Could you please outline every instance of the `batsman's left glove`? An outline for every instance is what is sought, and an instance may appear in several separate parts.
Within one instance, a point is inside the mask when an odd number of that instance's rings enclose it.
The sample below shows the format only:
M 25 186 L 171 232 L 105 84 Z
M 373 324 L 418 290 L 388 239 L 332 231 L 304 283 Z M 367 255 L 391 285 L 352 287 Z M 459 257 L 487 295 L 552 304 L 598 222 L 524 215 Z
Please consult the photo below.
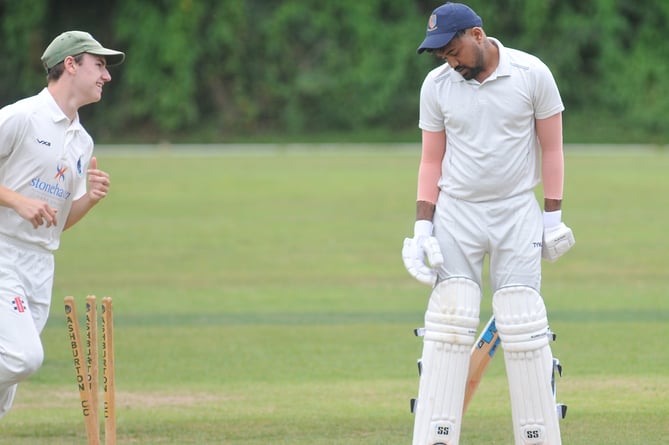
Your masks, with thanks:
M 542 257 L 550 262 L 554 262 L 568 251 L 575 243 L 575 239 L 572 230 L 561 221 L 561 211 L 555 211 L 553 212 L 544 212 L 544 230 L 542 244 Z

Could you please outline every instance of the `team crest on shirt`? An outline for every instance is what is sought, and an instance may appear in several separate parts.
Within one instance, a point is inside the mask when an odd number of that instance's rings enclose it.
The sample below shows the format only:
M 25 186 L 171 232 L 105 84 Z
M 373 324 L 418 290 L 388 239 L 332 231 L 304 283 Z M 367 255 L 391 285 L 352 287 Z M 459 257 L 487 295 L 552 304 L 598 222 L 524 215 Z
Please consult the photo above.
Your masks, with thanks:
M 15 297 L 12 303 L 13 303 L 13 310 L 16 312 L 20 313 L 24 313 L 26 309 L 25 305 L 25 301 L 20 297 L 19 296 Z
M 437 29 L 437 16 L 436 14 L 432 14 L 429 19 L 428 24 L 427 31 L 433 31 Z
M 54 175 L 54 179 L 56 179 L 61 182 L 63 182 L 65 179 L 65 172 L 67 171 L 67 167 L 57 165 L 56 169 L 57 171 L 55 177 Z

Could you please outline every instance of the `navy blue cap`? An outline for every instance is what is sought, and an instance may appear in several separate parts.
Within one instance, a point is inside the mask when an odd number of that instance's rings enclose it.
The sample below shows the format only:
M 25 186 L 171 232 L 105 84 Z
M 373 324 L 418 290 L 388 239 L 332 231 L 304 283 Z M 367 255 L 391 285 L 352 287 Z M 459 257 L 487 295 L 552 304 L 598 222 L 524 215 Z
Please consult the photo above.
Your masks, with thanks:
M 427 49 L 437 49 L 447 45 L 459 31 L 473 27 L 482 27 L 482 19 L 470 8 L 463 4 L 449 2 L 435 9 L 432 13 L 429 19 L 426 32 L 426 37 L 416 52 L 420 54 Z

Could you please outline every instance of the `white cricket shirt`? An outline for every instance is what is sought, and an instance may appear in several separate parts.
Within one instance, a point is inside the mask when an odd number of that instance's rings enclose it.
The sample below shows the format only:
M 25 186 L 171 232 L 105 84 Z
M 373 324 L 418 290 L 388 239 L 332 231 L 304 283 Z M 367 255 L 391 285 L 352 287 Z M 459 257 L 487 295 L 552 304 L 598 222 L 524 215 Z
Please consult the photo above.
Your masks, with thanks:
M 563 111 L 564 107 L 555 81 L 547 66 L 536 57 L 518 50 L 504 48 L 498 40 L 491 38 L 500 53 L 498 68 L 487 79 L 480 83 L 474 79 L 467 81 L 456 71 L 446 64 L 431 71 L 426 77 L 421 89 L 419 127 L 424 130 L 435 132 L 446 130 L 447 143 L 439 186 L 442 191 L 456 198 L 469 201 L 487 201 L 509 197 L 533 189 L 540 181 L 540 148 L 535 129 L 535 119 L 545 119 Z
M 56 250 L 59 245 L 60 236 L 73 202 L 86 194 L 86 170 L 93 151 L 93 140 L 81 125 L 78 115 L 72 123 L 58 106 L 46 87 L 38 94 L 2 108 L 0 112 L 0 184 L 25 196 L 45 201 L 57 211 L 57 225 L 47 228 L 45 224 L 36 229 L 9 207 L 0 206 L 0 235 L 26 242 L 50 251 Z

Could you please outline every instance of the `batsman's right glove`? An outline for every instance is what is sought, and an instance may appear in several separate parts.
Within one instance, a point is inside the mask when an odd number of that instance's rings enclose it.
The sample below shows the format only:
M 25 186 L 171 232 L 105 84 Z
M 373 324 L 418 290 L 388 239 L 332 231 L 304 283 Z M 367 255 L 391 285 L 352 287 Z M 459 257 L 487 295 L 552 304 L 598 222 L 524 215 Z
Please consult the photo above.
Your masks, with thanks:
M 422 283 L 433 287 L 437 278 L 437 273 L 436 269 L 443 264 L 443 256 L 438 242 L 436 238 L 432 236 L 433 225 L 432 222 L 425 220 L 417 220 L 414 226 L 414 238 L 404 238 L 402 253 L 403 262 L 409 274 Z

